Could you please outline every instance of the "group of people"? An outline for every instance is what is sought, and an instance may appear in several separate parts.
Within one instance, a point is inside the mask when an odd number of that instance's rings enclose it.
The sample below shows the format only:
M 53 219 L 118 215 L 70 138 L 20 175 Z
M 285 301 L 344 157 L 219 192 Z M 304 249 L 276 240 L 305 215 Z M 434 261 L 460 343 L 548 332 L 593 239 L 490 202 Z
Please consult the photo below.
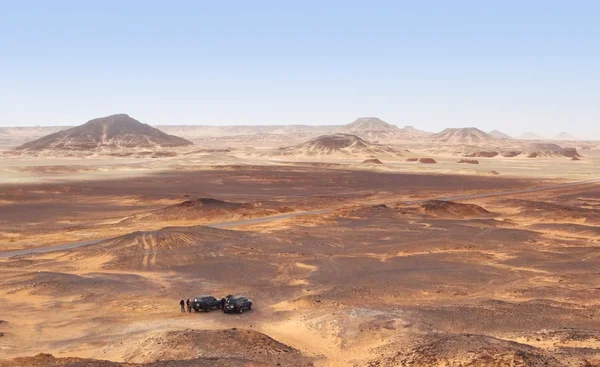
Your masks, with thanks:
M 192 303 L 190 299 L 189 298 L 185 301 L 182 299 L 180 300 L 181 312 L 184 313 L 186 312 L 186 306 L 187 308 L 187 312 L 191 313 L 192 307 Z
M 181 299 L 180 302 L 181 312 L 184 313 L 186 312 L 191 313 L 193 305 L 193 301 L 188 298 L 187 300 Z M 227 296 L 221 299 L 220 299 L 218 307 L 220 309 L 224 309 L 225 305 L 227 301 L 228 300 L 234 296 L 230 295 L 227 295 Z

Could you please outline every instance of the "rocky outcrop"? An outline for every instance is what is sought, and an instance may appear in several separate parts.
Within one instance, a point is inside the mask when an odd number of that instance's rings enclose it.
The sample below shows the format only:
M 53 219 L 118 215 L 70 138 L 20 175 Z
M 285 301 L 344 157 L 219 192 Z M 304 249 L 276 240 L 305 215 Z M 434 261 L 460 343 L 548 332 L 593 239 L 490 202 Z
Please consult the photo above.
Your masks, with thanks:
M 457 162 L 457 163 L 472 164 L 479 164 L 479 161 L 478 160 L 462 159 Z

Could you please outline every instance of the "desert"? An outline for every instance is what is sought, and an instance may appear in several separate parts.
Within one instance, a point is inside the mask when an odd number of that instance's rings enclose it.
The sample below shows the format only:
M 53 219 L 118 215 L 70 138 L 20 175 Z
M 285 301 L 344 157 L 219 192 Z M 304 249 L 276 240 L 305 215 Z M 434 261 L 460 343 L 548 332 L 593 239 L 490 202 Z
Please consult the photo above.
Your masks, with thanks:
M 0 367 L 600 367 L 600 47 L 600 2 L 596 1 L 147 1 L 33 1 L 3 1 L 0 10 L 0 331 Z
M 600 208 L 600 155 L 595 148 L 583 150 L 581 142 L 533 142 L 494 136 L 474 128 L 452 129 L 435 134 L 403 129 L 373 117 L 326 129 L 296 127 L 275 132 L 284 138 L 261 140 L 268 129 L 259 126 L 221 135 L 220 145 L 215 144 L 218 127 L 207 129 L 211 137 L 167 135 L 122 113 L 39 138 L 32 132 L 33 143 L 2 146 L 0 194 L 0 267 L 2 271 L 0 313 L 0 366 L 385 366 L 562 366 L 600 364 L 598 287 Z M 200 295 L 240 294 L 252 298 L 253 308 L 234 316 L 220 311 L 181 313 L 178 301 Z M 192 127 L 173 127 L 170 131 L 189 132 Z

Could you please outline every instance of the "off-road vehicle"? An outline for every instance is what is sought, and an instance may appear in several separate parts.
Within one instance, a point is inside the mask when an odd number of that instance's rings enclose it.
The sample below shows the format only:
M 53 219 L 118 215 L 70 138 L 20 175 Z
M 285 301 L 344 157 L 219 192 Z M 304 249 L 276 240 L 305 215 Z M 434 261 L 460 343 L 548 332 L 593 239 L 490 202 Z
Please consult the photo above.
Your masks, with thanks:
M 251 310 L 252 306 L 252 300 L 248 298 L 241 296 L 236 296 L 230 295 L 225 298 L 225 302 L 223 310 L 224 313 L 241 313 L 245 310 Z
M 209 295 L 201 295 L 203 296 L 198 296 L 193 299 L 192 303 L 192 307 L 196 312 L 203 311 L 209 311 L 212 309 L 220 309 L 224 303 L 222 299 L 218 299 L 213 296 Z

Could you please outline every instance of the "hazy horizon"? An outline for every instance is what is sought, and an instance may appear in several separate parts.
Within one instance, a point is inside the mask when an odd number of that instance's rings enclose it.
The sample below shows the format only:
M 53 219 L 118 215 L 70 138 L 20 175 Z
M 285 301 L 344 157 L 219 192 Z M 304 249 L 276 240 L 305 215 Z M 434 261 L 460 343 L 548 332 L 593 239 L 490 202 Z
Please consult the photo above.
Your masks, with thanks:
M 95 4 L 66 1 L 49 2 L 5 3 L 0 14 L 0 45 L 5 52 L 0 60 L 0 126 L 76 126 L 98 117 L 122 112 L 150 125 L 344 125 L 361 116 L 375 116 L 400 127 L 407 125 L 437 133 L 445 128 L 474 126 L 487 132 L 495 129 L 516 137 L 529 130 L 547 138 L 564 131 L 580 139 L 600 138 L 600 84 L 600 50 L 594 46 L 600 37 L 600 4 L 588 0 L 570 4 L 554 1 L 508 2 L 493 4 L 470 1 L 453 2 L 429 1 L 420 3 L 383 1 L 368 4 L 349 1 L 286 3 L 272 1 L 216 3 L 204 2 L 183 2 L 167 8 L 159 2 L 104 2 Z
M 552 133 L 541 133 L 534 131 L 525 131 L 513 133 L 499 129 L 483 130 L 476 126 L 450 126 L 446 128 L 477 128 L 488 133 L 494 130 L 496 130 L 509 135 L 514 138 L 518 138 L 522 135 L 530 133 L 533 133 L 543 139 L 552 139 L 557 135 L 563 133 L 568 133 L 578 140 L 600 139 L 600 133 L 590 133 L 583 137 L 578 136 L 567 131 L 560 131 Z M 241 126 L 290 126 L 287 124 L 265 124 L 261 125 L 255 124 L 225 124 L 221 125 L 201 124 L 159 124 L 150 124 L 155 127 L 168 126 L 187 126 L 196 127 L 208 126 L 212 127 Z M 45 125 L 1 126 L 0 127 L 22 128 L 33 127 L 65 127 L 69 128 L 77 126 L 87 122 L 86 121 L 76 125 Z M 394 125 L 400 128 L 411 127 L 421 130 L 433 133 L 437 133 L 445 130 L 433 131 L 422 129 L 418 126 L 410 125 L 399 125 L 392 122 L 381 119 L 383 121 Z M 339 124 L 340 123 L 324 124 L 291 124 L 289 125 L 304 126 L 343 126 L 353 122 L 352 120 L 351 122 Z M 375 116 L 365 117 L 358 117 L 359 118 L 372 118 Z M 143 120 L 139 122 L 145 123 Z M 107 117 L 105 116 L 97 116 L 100 117 Z M 135 118 L 135 116 L 129 116 Z

